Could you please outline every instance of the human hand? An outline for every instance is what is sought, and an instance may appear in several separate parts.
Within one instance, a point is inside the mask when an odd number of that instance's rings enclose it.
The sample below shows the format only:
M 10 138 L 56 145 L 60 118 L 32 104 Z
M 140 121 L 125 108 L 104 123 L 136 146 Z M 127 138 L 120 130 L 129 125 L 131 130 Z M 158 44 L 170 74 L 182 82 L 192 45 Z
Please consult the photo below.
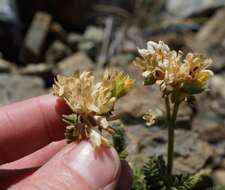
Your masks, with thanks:
M 100 152 L 96 153 L 90 143 L 86 141 L 79 143 L 72 143 L 68 145 L 62 140 L 65 127 L 61 120 L 61 114 L 69 111 L 63 100 L 50 95 L 46 95 L 13 104 L 0 108 L 0 189 L 16 189 L 30 190 L 34 189 L 55 190 L 115 190 L 129 190 L 131 187 L 131 172 L 129 167 L 126 162 L 120 162 L 116 151 L 112 148 L 101 148 Z

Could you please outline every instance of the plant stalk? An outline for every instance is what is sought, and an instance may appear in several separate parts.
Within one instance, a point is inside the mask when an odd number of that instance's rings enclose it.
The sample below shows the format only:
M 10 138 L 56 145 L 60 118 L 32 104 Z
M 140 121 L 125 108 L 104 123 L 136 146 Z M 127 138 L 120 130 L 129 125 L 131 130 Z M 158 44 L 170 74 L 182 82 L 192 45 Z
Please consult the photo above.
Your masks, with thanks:
M 175 141 L 174 134 L 174 130 L 176 126 L 176 122 L 177 116 L 178 111 L 180 102 L 177 99 L 174 104 L 172 116 L 171 116 L 170 104 L 169 99 L 167 96 L 165 101 L 166 103 L 167 120 L 168 126 L 168 142 L 167 159 L 167 173 L 170 177 L 172 175 L 173 167 L 174 149 L 174 139 Z

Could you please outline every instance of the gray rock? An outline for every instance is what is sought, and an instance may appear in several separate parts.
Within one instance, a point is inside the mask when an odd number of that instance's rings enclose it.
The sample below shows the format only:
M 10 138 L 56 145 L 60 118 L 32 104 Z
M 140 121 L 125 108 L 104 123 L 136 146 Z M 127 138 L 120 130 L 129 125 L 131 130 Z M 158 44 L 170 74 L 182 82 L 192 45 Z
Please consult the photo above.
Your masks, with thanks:
M 52 67 L 49 65 L 44 63 L 41 63 L 37 64 L 30 64 L 25 67 L 21 69 L 20 69 L 19 73 L 25 75 L 43 76 L 47 74 L 53 73 L 52 72 Z
M 49 31 L 52 18 L 49 14 L 41 12 L 37 12 L 27 33 L 25 38 L 23 47 L 21 51 L 20 56 L 21 61 L 26 62 L 36 62 L 40 60 L 41 58 L 41 54 L 43 53 L 43 49 L 42 49 L 45 43 L 45 41 Z
M 8 74 L 1 74 L 0 77 L 0 89 L 1 87 L 0 96 L 0 105 L 3 105 L 8 104 L 13 102 L 40 95 L 41 95 L 47 92 L 44 88 L 44 84 L 41 78 L 35 77 L 23 76 Z
M 89 70 L 93 70 L 95 67 L 93 63 L 89 57 L 84 53 L 82 52 L 78 52 L 80 53 L 76 53 L 65 59 L 58 63 L 58 68 L 57 72 L 61 74 L 67 75 L 71 75 L 77 70 L 84 71 L 84 70 L 88 71 Z
M 0 0 L 0 20 L 4 22 L 18 22 L 18 18 L 17 9 L 16 1 L 14 0 Z
M 103 39 L 104 34 L 104 30 L 101 28 L 94 26 L 88 26 L 86 30 L 83 37 L 86 41 L 87 40 L 98 42 L 101 42 Z
M 225 68 L 224 54 L 225 52 L 224 41 L 223 43 L 225 36 L 225 28 L 220 26 L 222 22 L 223 24 L 225 17 L 225 9 L 220 9 L 222 10 L 218 10 L 216 14 L 214 14 L 212 18 L 210 18 L 200 30 L 194 38 L 188 42 L 188 44 L 193 51 L 202 53 L 212 58 L 213 60 L 212 69 L 215 71 L 220 71 Z
M 129 155 L 128 160 L 136 166 L 138 165 L 142 165 L 143 163 L 148 157 L 162 155 L 166 156 L 167 152 L 167 130 L 163 130 L 155 127 L 147 128 L 141 125 L 128 125 L 126 127 L 128 142 L 128 148 Z M 200 169 L 204 167 L 209 158 L 211 158 L 213 154 L 211 146 L 207 143 L 199 139 L 198 134 L 191 131 L 181 130 L 175 130 L 175 163 L 174 165 L 176 173 L 185 172 L 194 173 Z
M 74 48 L 73 49 L 77 48 L 78 44 L 83 38 L 83 36 L 79 34 L 75 33 L 69 33 L 67 36 L 67 42 L 69 43 L 70 47 Z
M 57 40 L 53 42 L 47 51 L 45 55 L 46 62 L 49 63 L 56 63 L 60 61 L 66 57 L 67 57 L 72 54 L 72 52 L 70 48 L 63 43 Z
M 98 44 L 102 42 L 104 35 L 104 30 L 101 28 L 93 26 L 88 26 L 86 30 L 84 34 L 83 33 L 83 37 L 82 39 L 78 45 L 78 49 L 82 51 L 89 51 L 96 47 Z
M 12 63 L 0 58 L 0 72 L 10 72 L 11 71 L 13 67 L 14 67 L 16 66 Z
M 223 87 L 225 83 L 225 76 L 223 75 L 217 75 L 213 77 L 210 82 L 210 88 L 213 94 L 217 96 L 218 98 L 220 97 L 224 99 L 225 101 L 225 88 L 223 88 Z
M 44 82 L 46 87 L 51 87 L 54 80 L 53 65 L 42 63 L 38 63 L 40 64 L 30 64 L 23 68 L 18 69 L 18 73 L 23 75 L 36 76 L 40 77 L 42 78 Z
M 213 112 L 208 111 L 207 113 L 202 113 L 197 117 L 195 119 L 192 126 L 194 130 L 198 132 L 200 134 L 201 138 L 208 142 L 213 143 L 218 143 L 225 140 L 225 129 L 224 125 L 222 121 L 217 115 L 212 113 Z
M 200 13 L 209 9 L 212 9 L 224 6 L 225 2 L 224 0 L 168 0 L 166 6 L 168 11 L 177 16 L 182 17 L 187 17 L 196 14 Z

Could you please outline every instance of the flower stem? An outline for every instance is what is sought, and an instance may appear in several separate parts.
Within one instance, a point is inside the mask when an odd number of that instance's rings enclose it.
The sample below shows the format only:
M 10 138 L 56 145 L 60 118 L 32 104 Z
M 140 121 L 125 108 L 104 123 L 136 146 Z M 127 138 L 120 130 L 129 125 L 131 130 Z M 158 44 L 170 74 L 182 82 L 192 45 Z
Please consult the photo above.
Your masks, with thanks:
M 167 118 L 167 122 L 169 123 L 171 115 L 170 111 L 171 113 L 170 104 L 169 98 L 167 95 L 165 98 L 166 114 Z
M 168 131 L 168 142 L 167 159 L 167 173 L 170 177 L 172 174 L 173 166 L 174 148 L 174 131 L 176 124 L 176 120 L 180 102 L 177 99 L 174 104 L 172 116 L 171 117 L 170 109 L 167 108 L 170 108 L 170 105 L 168 97 L 167 96 L 165 100 L 166 104 L 167 115 Z

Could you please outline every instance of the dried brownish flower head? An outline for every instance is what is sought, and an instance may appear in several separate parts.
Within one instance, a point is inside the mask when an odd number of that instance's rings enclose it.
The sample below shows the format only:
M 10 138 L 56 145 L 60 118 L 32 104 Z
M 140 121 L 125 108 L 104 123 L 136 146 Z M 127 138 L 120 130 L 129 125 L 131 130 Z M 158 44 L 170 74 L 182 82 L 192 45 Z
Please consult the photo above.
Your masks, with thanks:
M 134 82 L 128 76 L 121 72 L 116 70 L 106 70 L 101 82 L 96 82 L 95 77 L 91 72 L 77 72 L 72 76 L 66 76 L 58 75 L 53 86 L 53 94 L 63 98 L 71 109 L 73 113 L 69 115 L 65 115 L 63 119 L 68 125 L 66 132 L 66 138 L 70 141 L 76 140 L 80 141 L 84 139 L 90 139 L 95 148 L 103 144 L 109 144 L 107 140 L 101 134 L 102 130 L 112 132 L 112 131 L 107 120 L 111 115 L 114 108 L 114 105 L 117 99 L 126 94 L 132 87 Z
M 142 75 L 145 77 L 144 83 L 145 85 L 160 84 L 161 88 L 164 92 L 167 91 L 178 91 L 181 93 L 189 95 L 198 93 L 202 92 L 206 88 L 209 78 L 213 75 L 212 71 L 207 69 L 213 61 L 206 58 L 202 55 L 193 53 L 188 53 L 185 57 L 181 51 L 178 52 L 170 50 L 170 48 L 164 42 L 160 41 L 157 43 L 151 41 L 147 43 L 147 49 L 138 49 L 141 57 L 137 57 L 134 61 L 134 64 L 143 71 Z
M 162 120 L 164 116 L 162 110 L 158 109 L 152 110 L 153 109 L 149 109 L 147 113 L 144 114 L 143 119 L 144 119 L 147 126 L 151 126 L 156 124 Z

